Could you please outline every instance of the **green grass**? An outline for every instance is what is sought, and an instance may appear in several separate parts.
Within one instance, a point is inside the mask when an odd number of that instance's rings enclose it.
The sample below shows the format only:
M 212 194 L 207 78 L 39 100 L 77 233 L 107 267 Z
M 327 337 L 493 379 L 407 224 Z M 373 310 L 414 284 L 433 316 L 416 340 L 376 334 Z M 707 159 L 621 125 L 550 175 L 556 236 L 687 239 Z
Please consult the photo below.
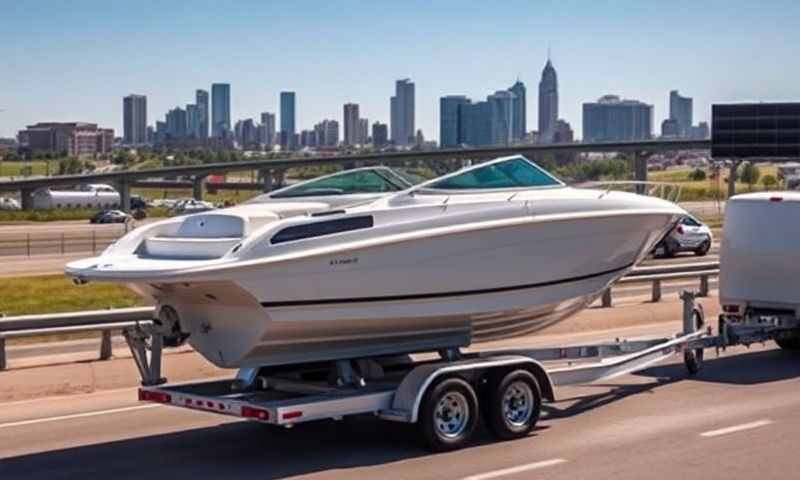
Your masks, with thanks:
M 26 167 L 31 167 L 30 175 L 45 175 L 47 172 L 47 163 L 44 161 L 4 161 L 0 162 L 0 176 L 13 176 L 15 177 L 23 175 L 23 169 Z M 58 160 L 52 160 L 50 165 L 51 169 L 51 174 L 57 172 L 58 164 Z
M 145 305 L 143 300 L 134 292 L 120 285 L 107 283 L 90 283 L 86 285 L 77 286 L 62 275 L 14 278 L 0 278 L 0 312 L 8 316 L 30 314 L 40 314 L 98 309 L 128 307 Z
M 700 181 L 695 181 L 688 178 L 694 168 L 686 168 L 674 169 L 663 171 L 653 171 L 648 173 L 648 180 L 656 182 L 668 182 L 680 184 L 682 188 L 680 200 L 685 201 L 724 199 L 727 197 L 727 183 L 725 179 L 729 173 L 726 169 L 722 171 L 722 179 L 708 179 Z M 760 179 L 767 175 L 777 176 L 777 165 L 758 165 L 760 172 Z M 741 182 L 736 182 L 736 192 L 741 193 L 751 191 L 748 185 Z M 754 185 L 752 191 L 764 190 L 762 183 Z
M 192 198 L 192 189 L 171 189 L 141 188 L 132 188 L 132 194 L 141 196 L 146 199 L 160 199 L 164 198 L 175 199 L 183 199 Z M 236 191 L 234 190 L 217 190 L 215 194 L 204 193 L 203 200 L 215 203 L 221 203 L 228 201 L 238 204 L 263 193 L 259 191 L 247 190 Z

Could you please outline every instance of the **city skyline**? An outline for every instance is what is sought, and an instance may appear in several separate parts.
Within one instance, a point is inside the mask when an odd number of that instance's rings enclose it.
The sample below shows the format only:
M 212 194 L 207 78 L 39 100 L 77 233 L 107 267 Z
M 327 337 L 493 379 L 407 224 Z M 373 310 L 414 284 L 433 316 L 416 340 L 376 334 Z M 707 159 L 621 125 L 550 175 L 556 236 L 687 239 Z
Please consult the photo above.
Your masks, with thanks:
M 428 8 L 390 11 L 378 6 L 349 3 L 324 7 L 320 19 L 305 24 L 301 6 L 276 9 L 258 2 L 241 9 L 247 16 L 212 3 L 193 6 L 171 4 L 159 9 L 115 6 L 112 12 L 97 8 L 98 2 L 86 1 L 70 5 L 46 1 L 6 11 L 8 35 L 35 35 L 37 42 L 3 42 L 0 51 L 13 73 L 0 81 L 0 136 L 12 136 L 27 125 L 42 121 L 90 121 L 123 131 L 121 98 L 133 92 L 148 95 L 149 124 L 176 105 L 191 103 L 191 91 L 219 82 L 231 83 L 231 119 L 257 118 L 262 111 L 278 112 L 278 91 L 297 91 L 297 130 L 308 129 L 321 118 L 338 118 L 344 101 L 359 103 L 363 117 L 390 123 L 389 99 L 395 80 L 410 76 L 416 85 L 416 127 L 424 131 L 426 138 L 439 139 L 438 98 L 456 93 L 479 99 L 518 78 L 532 89 L 536 86 L 549 43 L 559 76 L 559 117 L 571 122 L 581 139 L 581 105 L 610 93 L 654 104 L 655 126 L 668 117 L 668 92 L 675 89 L 694 99 L 694 122 L 708 121 L 711 103 L 783 100 L 800 97 L 800 85 L 790 80 L 800 75 L 800 66 L 786 61 L 799 35 L 790 20 L 800 14 L 800 4 L 782 1 L 780 7 L 764 9 L 746 2 L 721 2 L 720 8 L 696 9 L 691 2 L 674 1 L 668 8 L 623 1 L 612 6 L 586 5 L 578 11 L 555 3 L 534 8 L 524 2 L 515 3 L 513 19 L 479 3 L 463 10 L 448 2 Z M 278 61 L 262 62 L 259 51 L 232 53 L 227 42 L 202 42 L 199 32 L 217 30 L 220 36 L 246 41 L 269 37 L 272 47 L 282 52 Z M 67 61 L 79 53 L 99 55 L 97 64 L 74 70 Z M 356 53 L 345 47 L 354 39 L 370 35 L 382 40 Z M 528 94 L 528 130 L 537 126 L 538 95 Z M 407 38 L 406 29 L 389 28 L 389 24 L 415 24 L 415 34 Z M 457 47 L 450 41 L 457 25 L 464 28 Z M 678 18 L 682 24 L 680 35 L 665 27 Z M 82 28 L 66 34 L 65 26 L 80 19 Z M 316 34 L 329 38 L 322 47 L 312 46 Z M 743 38 L 735 33 L 743 28 L 760 33 Z M 227 22 L 217 25 L 214 20 L 225 17 Z M 624 29 L 626 36 L 610 35 Z

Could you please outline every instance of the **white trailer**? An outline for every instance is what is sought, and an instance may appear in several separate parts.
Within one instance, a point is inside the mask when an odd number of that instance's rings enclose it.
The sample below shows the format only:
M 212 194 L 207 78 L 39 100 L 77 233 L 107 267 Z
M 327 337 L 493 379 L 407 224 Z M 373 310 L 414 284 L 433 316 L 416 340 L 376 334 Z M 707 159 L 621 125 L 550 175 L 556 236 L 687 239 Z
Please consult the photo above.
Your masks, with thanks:
M 42 210 L 68 208 L 100 208 L 104 209 L 115 208 L 120 205 L 120 195 L 113 187 L 103 184 L 90 184 L 81 186 L 76 190 L 52 190 L 45 188 L 36 190 L 33 194 L 33 209 Z

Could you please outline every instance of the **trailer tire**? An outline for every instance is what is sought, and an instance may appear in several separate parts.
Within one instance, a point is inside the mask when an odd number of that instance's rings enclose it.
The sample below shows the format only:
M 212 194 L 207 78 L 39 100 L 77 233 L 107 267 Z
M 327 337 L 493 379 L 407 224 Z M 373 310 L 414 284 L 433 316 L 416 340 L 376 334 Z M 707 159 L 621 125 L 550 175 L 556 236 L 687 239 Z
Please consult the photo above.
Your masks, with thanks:
M 471 441 L 479 421 L 478 399 L 474 389 L 469 383 L 459 377 L 446 377 L 429 387 L 425 394 L 422 402 L 419 420 L 421 432 L 427 446 L 433 451 L 440 452 L 456 450 L 464 447 Z
M 696 375 L 703 368 L 704 354 L 704 348 L 697 348 L 684 351 L 684 363 L 690 375 Z M 694 331 L 698 331 L 704 328 L 704 315 L 701 309 L 695 308 L 692 314 Z
M 502 440 L 508 440 L 526 436 L 535 428 L 541 412 L 542 398 L 540 386 L 534 375 L 530 371 L 523 369 L 493 373 L 488 382 L 486 394 L 485 417 L 486 423 L 493 435 Z
M 775 339 L 775 342 L 781 349 L 789 351 L 796 351 L 800 350 L 800 338 L 782 338 L 778 339 Z

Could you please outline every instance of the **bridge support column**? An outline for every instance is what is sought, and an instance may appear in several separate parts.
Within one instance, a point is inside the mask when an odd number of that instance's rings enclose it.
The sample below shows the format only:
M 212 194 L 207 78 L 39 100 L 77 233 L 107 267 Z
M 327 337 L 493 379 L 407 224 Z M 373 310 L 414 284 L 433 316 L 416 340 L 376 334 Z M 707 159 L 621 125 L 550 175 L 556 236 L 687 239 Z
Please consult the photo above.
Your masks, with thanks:
M 275 189 L 282 188 L 285 183 L 285 169 L 277 169 L 273 171 L 273 180 Z
M 193 178 L 192 183 L 192 192 L 194 200 L 203 200 L 203 193 L 205 182 L 206 177 L 201 175 L 202 176 L 197 176 Z
M 34 206 L 33 205 L 33 197 L 34 189 L 20 189 L 20 202 L 22 210 L 33 210 Z
M 130 212 L 131 208 L 130 199 L 130 185 L 129 181 L 124 180 L 120 180 L 116 182 L 116 187 L 120 196 L 120 202 L 119 206 L 120 210 L 126 212 Z
M 263 187 L 262 188 L 264 193 L 267 193 L 273 190 L 273 178 L 272 171 L 268 169 L 264 169 L 259 172 L 263 183 Z
M 634 175 L 634 179 L 639 182 L 644 182 L 648 180 L 647 163 L 647 157 L 638 152 L 634 152 L 633 157 Z M 640 184 L 636 184 L 636 193 L 642 195 L 647 191 L 646 185 Z
M 728 178 L 728 199 L 736 194 L 736 186 L 735 184 L 738 177 L 738 169 L 742 162 L 741 160 L 731 160 L 731 165 Z

